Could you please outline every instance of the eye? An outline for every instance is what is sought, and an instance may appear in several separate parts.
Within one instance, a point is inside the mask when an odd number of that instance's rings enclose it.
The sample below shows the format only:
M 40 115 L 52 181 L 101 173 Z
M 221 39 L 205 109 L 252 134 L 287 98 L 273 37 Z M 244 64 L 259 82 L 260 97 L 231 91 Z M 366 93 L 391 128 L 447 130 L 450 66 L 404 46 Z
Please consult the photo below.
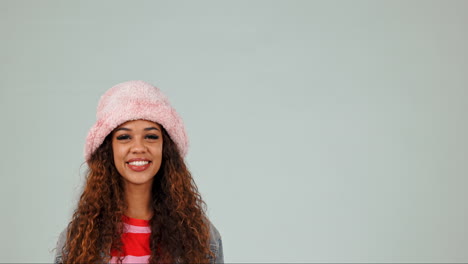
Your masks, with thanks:
M 130 136 L 125 134 L 123 135 L 117 136 L 116 139 L 119 140 L 125 140 L 130 139 Z
M 159 136 L 157 135 L 148 135 L 145 137 L 152 140 L 156 140 L 159 139 Z

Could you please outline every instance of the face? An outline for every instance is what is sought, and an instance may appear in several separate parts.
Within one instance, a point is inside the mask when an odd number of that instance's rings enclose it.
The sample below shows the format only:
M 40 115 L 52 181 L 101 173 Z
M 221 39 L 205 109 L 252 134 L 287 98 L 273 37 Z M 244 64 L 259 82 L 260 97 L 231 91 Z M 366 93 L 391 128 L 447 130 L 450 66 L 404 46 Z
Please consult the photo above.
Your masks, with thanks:
M 124 123 L 115 129 L 112 135 L 112 145 L 114 162 L 118 172 L 124 178 L 126 185 L 146 185 L 151 186 L 155 175 L 159 170 L 161 165 L 162 157 L 163 142 L 161 126 L 154 122 L 143 120 L 137 120 Z

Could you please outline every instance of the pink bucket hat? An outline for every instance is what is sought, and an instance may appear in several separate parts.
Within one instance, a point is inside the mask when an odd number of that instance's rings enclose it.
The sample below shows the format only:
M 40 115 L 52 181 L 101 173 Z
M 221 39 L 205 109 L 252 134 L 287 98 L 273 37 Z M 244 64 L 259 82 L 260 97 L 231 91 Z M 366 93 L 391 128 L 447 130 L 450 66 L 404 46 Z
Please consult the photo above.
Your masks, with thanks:
M 98 104 L 96 117 L 97 121 L 90 130 L 86 139 L 85 152 L 85 160 L 88 161 L 94 152 L 103 142 L 106 136 L 112 132 L 118 126 L 128 121 L 141 119 L 155 122 L 163 126 L 177 146 L 182 157 L 185 157 L 188 149 L 188 140 L 183 122 L 181 118 L 171 106 L 166 96 L 156 87 L 143 81 L 129 81 L 115 85 L 102 95 Z

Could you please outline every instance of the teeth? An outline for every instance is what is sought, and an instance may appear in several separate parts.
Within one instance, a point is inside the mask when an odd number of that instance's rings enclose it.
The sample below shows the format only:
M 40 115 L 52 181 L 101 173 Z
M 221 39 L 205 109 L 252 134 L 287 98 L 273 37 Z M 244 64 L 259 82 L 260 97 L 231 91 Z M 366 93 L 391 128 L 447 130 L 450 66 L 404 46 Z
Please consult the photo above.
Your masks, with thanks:
M 149 163 L 149 161 L 132 161 L 134 162 L 129 162 L 130 165 L 139 166 L 143 166 Z

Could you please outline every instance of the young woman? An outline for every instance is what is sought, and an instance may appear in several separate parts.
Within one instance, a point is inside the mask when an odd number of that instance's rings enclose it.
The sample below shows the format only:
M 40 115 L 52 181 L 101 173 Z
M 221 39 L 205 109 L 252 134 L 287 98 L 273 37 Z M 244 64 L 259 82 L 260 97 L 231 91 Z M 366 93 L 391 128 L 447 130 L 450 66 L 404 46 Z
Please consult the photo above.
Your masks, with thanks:
M 89 168 L 84 189 L 70 223 L 67 228 L 61 233 L 57 245 L 55 263 L 223 263 L 222 241 L 219 233 L 206 217 L 204 204 L 191 175 L 186 166 L 183 159 L 187 151 L 188 141 L 183 123 L 181 119 L 158 88 L 142 81 L 131 81 L 115 85 L 100 98 L 97 111 L 97 121 L 88 134 L 85 149 L 85 158 Z

